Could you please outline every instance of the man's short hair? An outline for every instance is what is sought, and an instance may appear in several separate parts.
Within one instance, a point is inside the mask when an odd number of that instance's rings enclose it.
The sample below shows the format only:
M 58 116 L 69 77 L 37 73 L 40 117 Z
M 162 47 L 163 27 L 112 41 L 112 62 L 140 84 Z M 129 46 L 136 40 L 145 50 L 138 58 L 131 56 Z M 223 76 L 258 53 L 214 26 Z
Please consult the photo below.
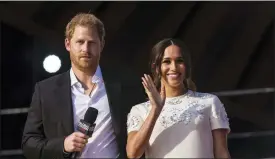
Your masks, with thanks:
M 97 29 L 98 35 L 101 41 L 103 41 L 105 36 L 105 30 L 104 25 L 101 20 L 96 17 L 95 15 L 88 13 L 79 13 L 71 19 L 71 21 L 67 24 L 65 33 L 65 37 L 69 39 L 69 41 L 72 37 L 74 33 L 76 25 L 77 26 L 79 26 L 91 28 L 95 27 Z

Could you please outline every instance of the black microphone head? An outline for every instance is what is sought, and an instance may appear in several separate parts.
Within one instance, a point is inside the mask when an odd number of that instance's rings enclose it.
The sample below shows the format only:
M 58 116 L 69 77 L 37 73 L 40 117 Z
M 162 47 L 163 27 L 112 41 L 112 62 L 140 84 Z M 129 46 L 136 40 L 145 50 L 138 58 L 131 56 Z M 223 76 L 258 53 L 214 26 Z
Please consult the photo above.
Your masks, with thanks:
M 92 107 L 89 107 L 85 114 L 84 119 L 84 121 L 90 124 L 93 124 L 95 122 L 98 115 L 98 110 Z

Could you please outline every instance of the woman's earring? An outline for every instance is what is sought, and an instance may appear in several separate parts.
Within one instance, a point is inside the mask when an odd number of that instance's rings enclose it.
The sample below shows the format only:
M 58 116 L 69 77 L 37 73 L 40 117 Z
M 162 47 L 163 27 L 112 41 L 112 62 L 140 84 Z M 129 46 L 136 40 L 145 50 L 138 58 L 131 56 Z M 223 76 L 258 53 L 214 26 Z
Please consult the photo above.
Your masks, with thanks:
M 154 69 L 155 67 L 155 63 L 152 63 L 151 68 Z

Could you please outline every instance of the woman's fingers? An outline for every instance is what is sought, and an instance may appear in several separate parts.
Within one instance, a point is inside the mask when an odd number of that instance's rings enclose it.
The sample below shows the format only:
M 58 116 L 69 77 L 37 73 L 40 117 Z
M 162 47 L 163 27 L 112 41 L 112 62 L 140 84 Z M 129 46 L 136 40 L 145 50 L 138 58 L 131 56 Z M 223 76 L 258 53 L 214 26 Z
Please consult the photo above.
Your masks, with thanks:
M 150 88 L 149 88 L 147 80 L 143 77 L 142 78 L 142 83 L 144 86 L 146 90 L 147 88 L 147 91 L 150 91 Z
M 152 79 L 149 75 L 145 74 L 144 73 L 144 77 L 140 78 L 142 79 L 142 83 L 145 90 L 147 94 L 152 105 L 154 105 L 158 107 L 162 107 L 164 105 L 166 97 L 166 94 L 164 85 L 161 82 L 161 88 L 160 93 L 157 89 Z
M 166 92 L 164 84 L 161 82 L 161 89 L 160 94 L 163 101 L 164 102 L 166 98 Z
M 145 73 L 143 78 L 142 76 L 142 78 L 144 83 L 149 91 L 153 90 L 152 89 L 152 87 L 147 75 Z
M 159 92 L 158 91 L 153 80 L 149 74 L 148 76 L 150 84 L 151 82 L 152 88 L 155 92 Z
M 152 90 L 151 89 L 151 84 L 147 75 L 145 73 L 144 76 L 148 89 Z
M 142 84 L 144 88 L 146 93 L 149 93 L 148 89 L 145 83 L 143 81 Z
M 149 75 L 145 74 L 144 73 L 145 80 L 146 78 L 147 85 L 148 87 L 151 91 L 155 89 L 155 87 L 154 83 L 152 79 Z
M 143 81 L 142 83 L 144 87 L 146 90 L 147 91 L 155 95 L 160 93 L 158 92 L 154 83 L 152 79 L 149 75 L 145 74 L 144 73 L 144 77 L 142 77 L 142 81 Z
M 147 75 L 148 79 L 148 80 L 151 84 L 155 84 L 154 83 L 150 75 Z

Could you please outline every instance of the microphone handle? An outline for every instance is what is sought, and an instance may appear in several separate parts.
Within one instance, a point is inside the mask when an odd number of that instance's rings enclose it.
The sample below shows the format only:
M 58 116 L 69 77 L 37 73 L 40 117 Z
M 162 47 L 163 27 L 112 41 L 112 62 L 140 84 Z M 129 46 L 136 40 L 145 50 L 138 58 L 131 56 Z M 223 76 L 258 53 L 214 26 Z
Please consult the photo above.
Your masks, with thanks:
M 70 158 L 75 159 L 79 156 L 79 152 L 73 152 L 72 155 L 73 156 Z
M 75 158 L 80 157 L 80 152 L 73 152 L 71 158 L 73 159 L 77 159 Z M 94 129 L 95 128 L 95 124 L 96 123 L 92 124 L 92 128 Z M 88 132 L 88 131 L 84 132 L 81 133 L 85 133 L 83 134 L 88 135 Z M 91 137 L 92 135 L 91 133 L 89 136 Z

